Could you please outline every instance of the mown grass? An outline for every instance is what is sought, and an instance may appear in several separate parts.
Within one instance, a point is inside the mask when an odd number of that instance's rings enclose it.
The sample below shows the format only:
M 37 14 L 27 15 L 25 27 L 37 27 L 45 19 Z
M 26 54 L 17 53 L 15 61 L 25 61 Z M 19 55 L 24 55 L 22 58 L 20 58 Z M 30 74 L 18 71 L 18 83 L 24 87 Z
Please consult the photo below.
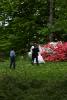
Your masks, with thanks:
M 27 59 L 18 59 L 16 62 L 16 69 L 14 70 L 15 69 L 10 69 L 9 66 L 9 61 L 7 60 L 3 62 L 0 62 L 0 100 L 38 100 L 36 99 L 41 100 L 67 100 L 67 62 L 48 62 L 44 64 L 40 64 L 39 66 L 35 65 L 32 65 L 30 61 Z

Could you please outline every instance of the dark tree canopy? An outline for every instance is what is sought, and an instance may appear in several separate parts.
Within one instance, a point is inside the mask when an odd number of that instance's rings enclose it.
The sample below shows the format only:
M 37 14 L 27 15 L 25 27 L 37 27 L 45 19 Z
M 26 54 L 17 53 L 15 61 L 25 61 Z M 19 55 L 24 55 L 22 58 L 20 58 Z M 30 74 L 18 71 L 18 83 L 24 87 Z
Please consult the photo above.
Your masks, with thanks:
M 8 52 L 11 47 L 14 47 L 18 53 L 26 51 L 26 48 L 29 48 L 31 42 L 35 41 L 39 43 L 43 43 L 48 42 L 51 37 L 53 37 L 53 41 L 54 41 L 56 37 L 58 40 L 67 41 L 67 4 L 67 0 L 0 0 L 0 51 L 3 51 Z M 49 34 L 53 33 L 53 36 Z M 51 36 L 50 38 L 48 37 Z M 58 37 L 59 35 L 59 39 Z

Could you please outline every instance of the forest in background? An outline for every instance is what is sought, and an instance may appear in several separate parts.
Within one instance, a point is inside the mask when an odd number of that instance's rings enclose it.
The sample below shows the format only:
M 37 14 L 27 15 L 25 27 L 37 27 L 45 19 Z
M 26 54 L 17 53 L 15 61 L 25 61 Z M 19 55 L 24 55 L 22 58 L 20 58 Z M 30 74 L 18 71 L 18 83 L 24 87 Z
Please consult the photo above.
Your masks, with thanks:
M 29 48 L 31 43 L 34 42 L 38 42 L 40 44 L 44 44 L 50 41 L 57 41 L 55 40 L 62 41 L 67 41 L 67 0 L 0 0 L 0 55 L 4 55 L 2 53 L 8 54 L 12 46 L 16 51 L 19 54 L 23 53 L 28 51 Z

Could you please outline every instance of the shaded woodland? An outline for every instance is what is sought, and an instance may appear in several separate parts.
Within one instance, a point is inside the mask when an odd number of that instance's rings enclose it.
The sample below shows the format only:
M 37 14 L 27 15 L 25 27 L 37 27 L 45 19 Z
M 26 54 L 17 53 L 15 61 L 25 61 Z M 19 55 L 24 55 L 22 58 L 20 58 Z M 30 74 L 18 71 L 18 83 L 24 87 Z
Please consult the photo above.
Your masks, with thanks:
M 30 44 L 33 42 L 38 42 L 40 44 L 44 44 L 50 41 L 67 41 L 67 0 L 0 0 L 0 52 L 1 52 L 0 56 L 4 55 L 4 51 L 7 56 L 11 47 L 12 47 L 16 50 L 17 54 L 21 54 L 22 53 L 27 52 L 30 47 Z

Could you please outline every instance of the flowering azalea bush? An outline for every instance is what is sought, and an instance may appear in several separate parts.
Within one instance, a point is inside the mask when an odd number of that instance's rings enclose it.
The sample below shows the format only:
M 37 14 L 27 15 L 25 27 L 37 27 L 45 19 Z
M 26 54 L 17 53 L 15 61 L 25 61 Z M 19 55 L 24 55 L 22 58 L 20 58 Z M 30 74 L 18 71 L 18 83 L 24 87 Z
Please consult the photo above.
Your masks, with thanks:
M 41 54 L 44 60 L 47 61 L 62 61 L 67 60 L 67 42 L 61 43 L 63 42 L 59 41 L 57 42 L 51 42 L 47 44 L 42 46 L 42 50 Z

